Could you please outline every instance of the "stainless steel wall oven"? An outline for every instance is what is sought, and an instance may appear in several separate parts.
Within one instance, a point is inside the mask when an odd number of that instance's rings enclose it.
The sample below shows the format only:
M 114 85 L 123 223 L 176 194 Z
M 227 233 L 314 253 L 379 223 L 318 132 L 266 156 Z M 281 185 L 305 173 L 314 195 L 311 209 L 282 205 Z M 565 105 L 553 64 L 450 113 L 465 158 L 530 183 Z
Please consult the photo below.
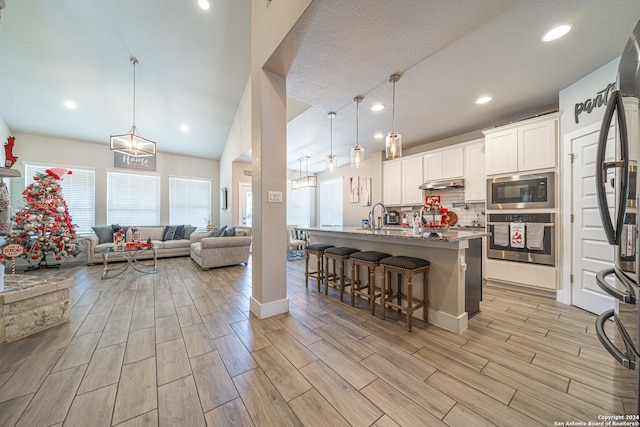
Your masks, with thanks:
M 488 258 L 552 266 L 556 265 L 555 213 L 526 213 L 489 213 L 487 219 L 487 227 L 491 235 L 488 239 L 488 249 L 487 254 Z

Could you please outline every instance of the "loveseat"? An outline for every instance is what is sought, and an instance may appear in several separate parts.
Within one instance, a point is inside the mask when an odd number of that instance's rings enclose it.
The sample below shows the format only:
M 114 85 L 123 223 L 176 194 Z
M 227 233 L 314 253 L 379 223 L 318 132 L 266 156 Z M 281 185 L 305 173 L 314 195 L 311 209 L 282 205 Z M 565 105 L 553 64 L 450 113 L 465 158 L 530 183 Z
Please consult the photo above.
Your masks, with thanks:
M 157 258 L 184 256 L 188 256 L 190 252 L 191 241 L 190 238 L 196 228 L 188 225 L 176 226 L 130 226 L 131 230 L 140 232 L 140 242 L 146 242 L 149 238 L 156 248 Z M 91 265 L 103 263 L 103 258 L 101 250 L 113 246 L 113 232 L 119 228 L 128 229 L 126 226 L 121 227 L 117 225 L 93 227 L 95 232 L 85 237 L 80 241 L 86 246 L 87 265 Z M 138 259 L 149 259 L 153 257 L 153 251 L 146 251 L 138 254 Z M 109 257 L 107 262 L 121 261 L 125 258 L 117 257 Z
M 190 237 L 191 242 L 190 253 L 192 260 L 203 270 L 207 270 L 213 268 L 238 264 L 247 264 L 250 252 L 251 242 L 251 228 L 222 227 L 218 232 L 193 232 Z

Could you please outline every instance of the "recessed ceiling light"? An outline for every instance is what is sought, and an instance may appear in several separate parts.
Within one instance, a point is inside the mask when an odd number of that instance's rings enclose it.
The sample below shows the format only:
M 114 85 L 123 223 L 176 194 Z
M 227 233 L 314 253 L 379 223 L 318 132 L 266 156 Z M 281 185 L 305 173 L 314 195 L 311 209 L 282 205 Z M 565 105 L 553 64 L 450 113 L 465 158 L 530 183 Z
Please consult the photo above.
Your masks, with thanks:
M 380 139 L 384 137 L 385 136 L 381 133 L 376 133 L 374 136 L 375 139 Z
M 210 6 L 209 1 L 207 0 L 198 0 L 199 7 L 203 10 L 208 10 Z
M 371 107 L 372 112 L 373 111 L 380 111 L 384 109 L 386 107 L 382 104 L 376 104 Z
M 489 96 L 484 96 L 479 98 L 474 102 L 477 104 L 484 104 L 489 102 L 493 99 Z
M 553 41 L 558 39 L 564 36 L 572 29 L 572 25 L 562 25 L 552 29 L 548 32 L 542 37 L 542 41 L 547 42 Z
M 65 107 L 69 108 L 67 109 L 73 109 L 71 110 L 77 109 L 77 104 L 75 102 L 68 100 L 64 102 Z
M 181 131 L 186 132 L 188 132 L 190 129 L 188 125 L 184 124 L 180 126 Z

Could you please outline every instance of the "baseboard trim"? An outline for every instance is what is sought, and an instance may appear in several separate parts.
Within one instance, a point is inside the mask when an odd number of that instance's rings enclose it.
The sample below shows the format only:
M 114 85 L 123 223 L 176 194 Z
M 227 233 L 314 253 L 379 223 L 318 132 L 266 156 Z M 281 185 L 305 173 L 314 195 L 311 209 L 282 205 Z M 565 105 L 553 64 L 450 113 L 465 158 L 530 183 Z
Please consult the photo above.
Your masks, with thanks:
M 258 301 L 252 296 L 250 299 L 250 311 L 259 318 L 261 319 L 277 315 L 277 314 L 286 313 L 289 311 L 289 300 L 288 298 L 263 304 Z
M 547 289 L 535 288 L 520 284 L 514 284 L 516 283 L 498 281 L 490 279 L 488 279 L 484 286 L 493 287 L 499 289 L 510 290 L 514 290 L 520 292 L 527 293 L 538 296 L 547 297 L 553 299 L 557 299 L 557 291 Z
M 432 324 L 439 327 L 455 333 L 461 333 L 468 328 L 468 314 L 469 313 L 465 312 L 461 315 L 457 317 L 447 313 L 430 309 L 428 313 L 428 321 Z

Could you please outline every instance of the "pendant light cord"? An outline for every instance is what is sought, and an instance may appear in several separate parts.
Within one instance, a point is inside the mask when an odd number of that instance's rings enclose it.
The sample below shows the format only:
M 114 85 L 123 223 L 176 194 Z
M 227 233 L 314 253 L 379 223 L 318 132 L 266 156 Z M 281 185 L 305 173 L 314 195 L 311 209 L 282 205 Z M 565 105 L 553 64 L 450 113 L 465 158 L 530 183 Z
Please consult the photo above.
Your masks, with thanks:
M 394 78 L 393 82 L 393 86 L 392 105 L 392 132 L 395 133 L 395 85 L 396 81 Z
M 133 66 L 133 126 L 135 129 L 135 124 L 136 120 L 135 118 L 136 104 L 135 99 L 136 101 L 136 72 L 135 72 L 138 61 L 135 57 L 131 57 L 130 60 L 132 62 Z
M 333 126 L 333 120 L 334 116 L 330 114 L 330 155 L 333 156 L 332 152 Z M 334 114 L 335 116 L 335 113 Z
M 356 146 L 359 147 L 359 101 L 356 101 L 356 115 L 357 113 L 356 120 Z

